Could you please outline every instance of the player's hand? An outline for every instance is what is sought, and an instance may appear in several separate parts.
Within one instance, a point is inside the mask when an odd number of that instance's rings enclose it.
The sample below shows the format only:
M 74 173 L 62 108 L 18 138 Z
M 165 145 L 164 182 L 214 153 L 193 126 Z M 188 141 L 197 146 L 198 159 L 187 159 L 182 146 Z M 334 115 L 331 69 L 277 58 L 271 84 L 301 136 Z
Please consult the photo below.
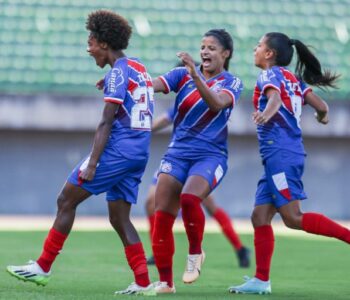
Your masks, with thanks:
M 258 111 L 254 112 L 253 111 L 252 118 L 253 120 L 256 125 L 262 125 L 266 123 L 267 123 L 268 120 L 266 118 L 263 114 L 262 112 Z
M 97 81 L 95 85 L 98 90 L 102 90 L 104 86 L 104 79 L 99 79 L 101 80 Z
M 316 112 L 315 113 L 314 115 L 317 121 L 322 124 L 327 124 L 329 121 L 328 113 L 322 114 L 320 114 Z
M 197 72 L 196 66 L 194 61 L 192 57 L 186 52 L 178 52 L 177 55 L 180 59 L 184 65 L 187 69 L 188 72 L 192 78 L 198 77 L 199 75 Z
M 96 171 L 96 167 L 91 166 L 87 166 L 79 175 L 80 176 L 78 177 L 84 181 L 92 181 L 94 179 Z

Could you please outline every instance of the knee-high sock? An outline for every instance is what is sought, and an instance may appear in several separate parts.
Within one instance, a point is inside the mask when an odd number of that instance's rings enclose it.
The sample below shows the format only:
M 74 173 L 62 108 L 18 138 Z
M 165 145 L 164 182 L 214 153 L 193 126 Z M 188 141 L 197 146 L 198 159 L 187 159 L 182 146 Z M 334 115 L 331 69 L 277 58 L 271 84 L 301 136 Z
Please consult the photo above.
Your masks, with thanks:
M 125 253 L 128 263 L 134 274 L 135 282 L 140 286 L 145 287 L 149 285 L 150 283 L 148 272 L 146 259 L 143 247 L 141 242 L 138 242 L 138 243 L 131 245 L 126 246 L 124 249 Z
M 202 253 L 202 244 L 205 222 L 205 217 L 203 211 L 201 207 L 201 202 L 202 200 L 198 197 L 194 195 L 190 194 L 181 194 L 180 198 L 181 202 L 182 214 L 183 220 L 187 235 L 189 243 L 189 254 L 198 254 Z
M 154 227 L 152 239 L 152 247 L 156 265 L 159 273 L 159 277 L 160 281 L 165 281 L 171 288 L 173 285 L 173 274 L 172 270 L 173 260 L 174 250 L 175 252 L 174 238 L 172 230 L 175 219 L 175 216 L 163 211 L 156 211 L 155 216 Z
M 240 250 L 242 248 L 242 244 L 240 239 L 238 235 L 235 231 L 230 218 L 224 210 L 220 208 L 219 208 L 214 212 L 213 216 L 220 225 L 222 230 L 224 234 L 231 244 L 236 250 Z
M 68 235 L 60 232 L 53 228 L 51 228 L 48 234 L 43 246 L 43 250 L 41 255 L 38 259 L 37 262 L 44 272 L 49 272 L 54 261 L 62 248 L 65 241 Z
M 153 215 L 148 216 L 149 228 L 149 233 L 150 239 L 152 242 L 152 237 L 154 229 L 154 226 L 155 214 L 151 214 Z
M 302 229 L 307 232 L 310 233 L 336 238 L 350 244 L 350 230 L 344 227 L 330 219 L 321 214 L 315 213 L 304 213 L 302 219 Z
M 265 225 L 254 228 L 254 243 L 255 247 L 256 265 L 256 272 L 255 277 L 261 280 L 265 281 L 269 281 L 269 275 L 270 271 L 271 263 L 274 247 L 274 236 L 273 231 L 271 225 Z

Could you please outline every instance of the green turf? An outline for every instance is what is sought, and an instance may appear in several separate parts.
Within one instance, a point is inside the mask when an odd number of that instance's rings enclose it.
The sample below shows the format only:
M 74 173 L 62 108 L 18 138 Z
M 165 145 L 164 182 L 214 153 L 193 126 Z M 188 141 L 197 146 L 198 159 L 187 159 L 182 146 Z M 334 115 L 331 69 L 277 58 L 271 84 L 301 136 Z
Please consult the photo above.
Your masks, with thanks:
M 192 285 L 185 285 L 181 282 L 181 278 L 185 263 L 187 241 L 184 233 L 178 233 L 176 237 L 176 253 L 174 263 L 174 275 L 177 291 L 176 295 L 157 296 L 156 299 L 249 299 L 296 299 L 300 300 L 309 299 L 350 299 L 349 267 L 350 263 L 350 250 L 348 245 L 329 239 L 309 239 L 293 237 L 276 236 L 275 252 L 271 277 L 273 294 L 266 296 L 244 295 L 235 295 L 227 293 L 227 288 L 232 284 L 240 284 L 244 275 L 252 275 L 254 271 L 254 266 L 247 270 L 238 268 L 235 255 L 224 237 L 220 234 L 206 234 L 204 245 L 207 256 L 200 279 Z M 0 299 L 58 299 L 62 300 L 71 299 L 119 299 L 136 298 L 136 296 L 113 296 L 115 290 L 125 288 L 133 279 L 125 259 L 123 249 L 116 234 L 112 232 L 73 232 L 67 241 L 65 247 L 53 268 L 53 276 L 47 287 L 38 287 L 31 283 L 20 281 L 10 276 L 5 270 L 6 264 L 20 264 L 30 259 L 36 259 L 41 250 L 42 244 L 47 232 L 0 232 L 0 265 L 3 270 L 0 274 Z M 252 248 L 253 237 L 245 234 L 241 239 Z M 146 250 L 150 249 L 147 233 L 141 233 Z M 150 273 L 153 281 L 157 279 L 155 267 L 150 267 Z M 149 299 L 150 297 L 137 296 L 137 299 Z

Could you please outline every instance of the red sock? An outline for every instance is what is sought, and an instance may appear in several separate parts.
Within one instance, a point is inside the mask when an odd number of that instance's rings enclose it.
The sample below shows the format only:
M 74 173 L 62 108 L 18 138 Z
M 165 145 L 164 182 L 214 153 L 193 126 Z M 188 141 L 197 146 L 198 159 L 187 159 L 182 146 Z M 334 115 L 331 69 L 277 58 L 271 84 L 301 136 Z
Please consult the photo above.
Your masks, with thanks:
M 152 237 L 154 229 L 154 226 L 155 214 L 151 214 L 153 215 L 148 216 L 149 226 L 149 231 L 150 239 L 152 242 Z
M 321 214 L 315 213 L 304 213 L 302 220 L 302 229 L 307 232 L 310 233 L 336 238 L 350 244 L 350 230 L 344 227 L 330 219 Z
M 172 230 L 174 222 L 176 217 L 166 212 L 160 211 L 156 211 L 155 216 L 154 227 L 152 239 L 152 248 L 155 260 L 156 265 L 159 273 L 159 277 L 160 281 L 168 282 L 167 283 L 169 287 L 173 287 L 173 274 L 172 269 L 173 261 L 173 257 L 175 250 L 174 242 L 174 238 Z
M 220 225 L 222 230 L 224 234 L 231 244 L 237 251 L 241 249 L 242 248 L 242 244 L 239 237 L 235 231 L 234 229 L 230 218 L 224 210 L 220 208 L 218 208 L 213 215 L 213 216 Z
M 131 245 L 129 245 L 124 248 L 126 257 L 129 265 L 132 270 L 134 274 L 135 282 L 140 286 L 145 287 L 149 285 L 150 283 L 148 272 L 146 259 L 143 247 L 141 242 Z
M 255 247 L 256 265 L 256 272 L 255 277 L 259 279 L 264 281 L 268 281 L 269 277 L 271 262 L 272 257 L 274 248 L 274 236 L 273 231 L 271 225 L 266 225 L 262 226 L 254 228 L 254 243 Z
M 202 246 L 201 248 L 202 243 L 205 223 L 205 217 L 201 205 L 202 200 L 198 197 L 194 195 L 190 194 L 181 194 L 180 197 L 182 212 L 182 216 L 184 225 L 186 230 L 187 236 L 189 243 L 189 254 L 198 254 L 202 253 Z
M 57 255 L 59 254 L 68 235 L 60 232 L 53 228 L 51 228 L 44 243 L 43 247 L 43 251 L 41 255 L 38 259 L 37 262 L 44 272 L 49 272 L 54 261 Z

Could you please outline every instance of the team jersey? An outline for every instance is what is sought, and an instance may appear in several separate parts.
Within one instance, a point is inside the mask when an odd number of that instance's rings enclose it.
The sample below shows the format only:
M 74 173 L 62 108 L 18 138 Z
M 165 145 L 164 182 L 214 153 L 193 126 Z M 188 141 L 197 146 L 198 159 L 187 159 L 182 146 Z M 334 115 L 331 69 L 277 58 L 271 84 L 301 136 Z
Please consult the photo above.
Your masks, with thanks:
M 115 150 L 127 158 L 132 159 L 142 159 L 148 156 L 154 100 L 153 98 L 154 92 L 151 78 L 143 64 L 138 60 L 134 58 L 123 57 L 115 62 L 114 66 L 106 75 L 104 79 L 104 101 L 120 104 L 115 114 L 115 118 L 108 143 L 114 146 Z
M 179 155 L 201 153 L 219 153 L 227 155 L 227 137 L 228 133 L 227 124 L 231 112 L 241 93 L 243 85 L 240 79 L 225 71 L 206 81 L 200 70 L 200 67 L 197 67 L 200 75 L 206 83 L 209 88 L 217 93 L 222 92 L 227 93 L 232 99 L 232 106 L 217 112 L 211 111 L 206 103 L 202 98 L 193 80 L 185 67 L 178 67 L 159 77 L 166 88 L 165 94 L 173 91 L 177 93 L 174 106 L 173 125 L 174 123 L 172 140 L 169 146 L 169 150 L 173 149 L 178 150 Z
M 278 111 L 266 124 L 257 126 L 257 132 L 260 149 L 260 153 L 263 159 L 267 158 L 278 150 L 283 149 L 299 154 L 305 154 L 300 125 L 300 119 L 304 103 L 304 99 L 307 93 L 311 91 L 311 88 L 307 87 L 305 83 L 298 79 L 294 74 L 284 67 L 275 66 L 270 69 L 264 70 L 259 75 L 255 88 L 253 98 L 253 103 L 256 110 L 263 111 L 267 105 L 268 99 L 265 93 L 267 88 L 272 88 L 278 91 L 282 100 L 282 105 Z

